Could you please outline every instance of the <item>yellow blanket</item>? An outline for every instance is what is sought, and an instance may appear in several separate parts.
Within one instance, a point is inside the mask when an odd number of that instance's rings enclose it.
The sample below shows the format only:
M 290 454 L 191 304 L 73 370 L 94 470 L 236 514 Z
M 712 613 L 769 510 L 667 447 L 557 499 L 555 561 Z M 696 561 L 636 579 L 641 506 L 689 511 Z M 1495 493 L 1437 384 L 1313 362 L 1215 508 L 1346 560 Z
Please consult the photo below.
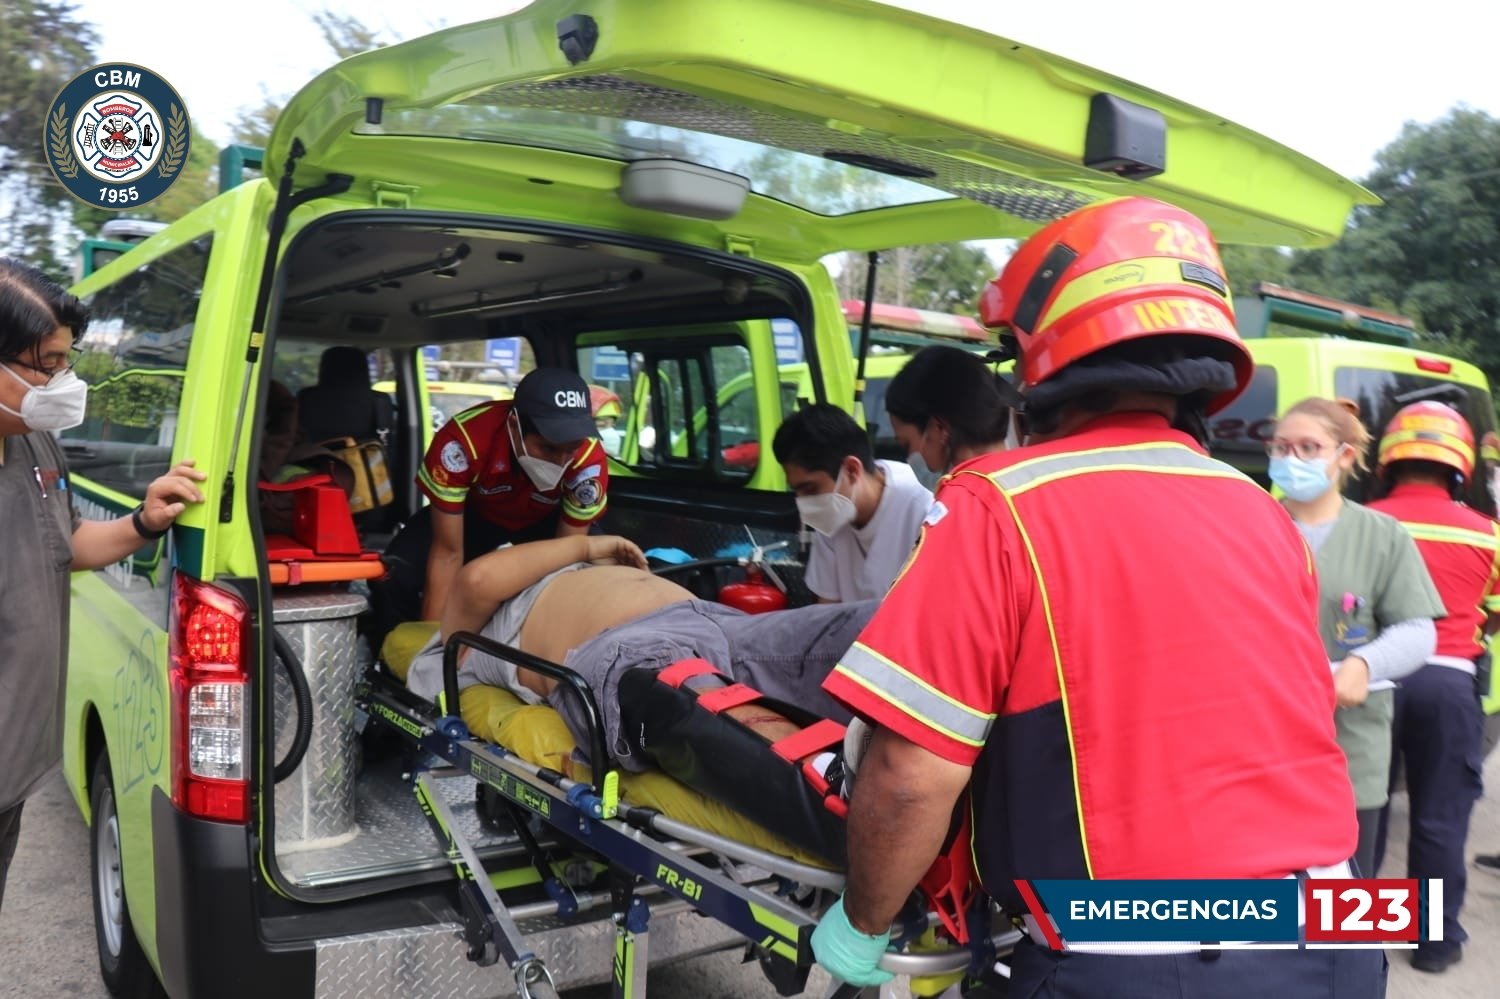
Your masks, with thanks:
M 587 768 L 576 765 L 564 766 L 576 744 L 558 712 L 546 705 L 526 705 L 508 691 L 484 685 L 467 688 L 460 697 L 460 712 L 472 735 L 502 745 L 531 763 L 567 773 L 579 780 L 589 780 Z M 632 804 L 655 809 L 672 818 L 809 865 L 825 867 L 826 863 L 790 844 L 734 810 L 683 785 L 661 772 L 630 773 L 622 771 L 620 783 L 621 798 Z M 413 657 L 437 629 L 437 622 L 408 622 L 397 626 L 386 638 L 381 649 L 383 662 L 404 681 Z

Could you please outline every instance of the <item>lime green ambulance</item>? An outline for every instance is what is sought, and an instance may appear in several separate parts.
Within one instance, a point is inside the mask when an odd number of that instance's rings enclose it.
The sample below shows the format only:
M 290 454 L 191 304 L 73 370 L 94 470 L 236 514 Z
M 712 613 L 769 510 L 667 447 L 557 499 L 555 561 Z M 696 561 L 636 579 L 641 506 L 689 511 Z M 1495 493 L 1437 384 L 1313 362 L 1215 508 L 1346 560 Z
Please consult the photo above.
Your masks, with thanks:
M 511 387 L 505 385 L 478 382 L 428 381 L 423 379 L 421 384 L 426 396 L 426 406 L 432 417 L 432 425 L 434 430 L 463 410 L 488 401 L 509 399 L 512 395 Z M 397 392 L 395 380 L 382 380 L 371 386 L 377 391 L 384 392 L 396 398 Z
M 1148 193 L 1198 212 L 1225 242 L 1309 246 L 1333 241 L 1367 193 L 1334 173 L 1222 118 L 1069 61 L 960 26 L 865 1 L 539 0 L 519 12 L 355 56 L 311 81 L 281 112 L 258 179 L 232 187 L 76 284 L 95 316 L 76 368 L 92 384 L 87 421 L 63 438 L 83 512 L 116 515 L 136 506 L 152 478 L 185 457 L 207 473 L 206 502 L 187 511 L 170 536 L 105 570 L 74 575 L 64 743 L 64 775 L 91 828 L 100 968 L 113 996 L 309 998 L 510 994 L 507 975 L 467 960 L 453 870 L 415 805 L 399 753 L 364 729 L 351 690 L 375 653 L 360 639 L 368 558 L 319 563 L 271 545 L 259 517 L 257 466 L 273 379 L 295 391 L 321 349 L 352 345 L 378 357 L 402 405 L 387 451 L 399 517 L 419 506 L 413 478 L 431 422 L 419 401 L 424 347 L 521 337 L 538 364 L 561 365 L 617 392 L 657 440 L 684 440 L 612 463 L 606 529 L 699 555 L 753 531 L 762 544 L 796 535 L 796 508 L 764 446 L 751 469 L 725 461 L 725 447 L 770 440 L 785 411 L 773 326 L 790 321 L 801 333 L 810 397 L 853 407 L 855 370 L 844 313 L 824 256 L 930 242 L 1019 237 L 1072 208 L 1116 195 Z M 515 833 L 486 828 L 473 811 L 473 782 L 455 781 L 454 801 L 489 872 L 564 988 L 610 977 L 609 892 L 587 863 L 568 868 L 590 906 L 567 920 L 540 891 Z M 651 960 L 670 961 L 744 942 L 675 899 L 652 903 Z M 754 405 L 726 439 L 719 390 L 748 377 Z M 372 559 L 383 539 L 361 538 Z
M 1414 401 L 1441 401 L 1460 411 L 1471 424 L 1477 440 L 1495 427 L 1495 411 L 1487 378 L 1477 367 L 1465 361 L 1417 348 L 1414 326 L 1409 318 L 1274 285 L 1261 285 L 1235 302 L 1239 326 L 1257 366 L 1248 390 L 1209 422 L 1211 450 L 1268 487 L 1266 447 L 1278 416 L 1295 403 L 1310 396 L 1350 399 L 1359 405 L 1361 418 L 1374 436 L 1367 457 L 1370 469 L 1376 467 L 1378 437 L 1398 409 Z M 1495 513 L 1485 474 L 1475 474 L 1467 486 L 1464 501 L 1487 514 Z M 1371 498 L 1372 476 L 1362 476 L 1348 486 L 1347 494 L 1358 502 Z

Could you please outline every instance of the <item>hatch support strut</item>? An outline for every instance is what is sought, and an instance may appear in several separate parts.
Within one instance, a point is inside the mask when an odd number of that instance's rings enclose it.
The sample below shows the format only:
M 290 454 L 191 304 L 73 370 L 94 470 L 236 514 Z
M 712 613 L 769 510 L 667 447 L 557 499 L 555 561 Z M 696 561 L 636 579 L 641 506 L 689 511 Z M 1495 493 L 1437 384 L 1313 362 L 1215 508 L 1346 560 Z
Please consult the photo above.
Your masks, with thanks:
M 875 251 L 870 251 L 867 256 L 867 269 L 859 343 L 856 361 L 856 373 L 853 402 L 856 410 L 862 404 L 865 387 L 865 366 L 870 344 L 873 302 L 875 294 L 879 254 Z
M 277 260 L 288 217 L 298 207 L 315 199 L 344 193 L 353 184 L 353 176 L 331 173 L 323 184 L 293 193 L 293 177 L 296 161 L 307 153 L 300 140 L 294 138 L 280 179 L 276 201 L 269 222 L 269 231 L 254 311 L 230 455 L 230 463 L 225 476 L 220 500 L 219 521 L 226 524 L 232 520 L 234 500 L 234 467 L 240 447 L 251 380 L 265 336 L 264 332 Z

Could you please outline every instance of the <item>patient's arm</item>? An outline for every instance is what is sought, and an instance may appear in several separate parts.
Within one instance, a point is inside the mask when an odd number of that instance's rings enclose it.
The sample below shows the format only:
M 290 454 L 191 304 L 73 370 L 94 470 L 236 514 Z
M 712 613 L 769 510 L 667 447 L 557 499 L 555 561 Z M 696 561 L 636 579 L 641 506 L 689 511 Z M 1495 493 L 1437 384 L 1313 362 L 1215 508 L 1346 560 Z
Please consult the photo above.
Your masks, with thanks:
M 612 562 L 646 568 L 645 557 L 637 546 L 620 536 L 582 535 L 519 544 L 487 553 L 466 564 L 459 571 L 442 610 L 441 633 L 444 641 L 457 631 L 480 631 L 504 601 L 511 599 L 550 573 L 579 562 Z

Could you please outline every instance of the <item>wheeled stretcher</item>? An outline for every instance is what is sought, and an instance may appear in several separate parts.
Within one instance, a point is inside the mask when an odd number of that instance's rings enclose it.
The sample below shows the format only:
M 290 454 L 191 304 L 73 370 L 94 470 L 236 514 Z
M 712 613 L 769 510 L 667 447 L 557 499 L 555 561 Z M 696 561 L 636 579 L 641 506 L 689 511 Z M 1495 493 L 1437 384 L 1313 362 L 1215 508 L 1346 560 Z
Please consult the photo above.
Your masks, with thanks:
M 631 800 L 639 778 L 664 779 L 661 774 L 623 775 L 609 761 L 595 697 L 581 677 L 569 669 L 471 633 L 458 633 L 444 647 L 445 713 L 386 674 L 373 671 L 361 686 L 357 701 L 370 718 L 402 735 L 422 764 L 412 766 L 412 787 L 459 878 L 469 958 L 486 966 L 503 960 L 521 997 L 556 995 L 551 976 L 524 936 L 430 780 L 456 771 L 469 774 L 492 792 L 521 834 L 557 916 L 566 919 L 579 912 L 582 890 L 559 873 L 589 863 L 606 884 L 614 933 L 613 995 L 633 999 L 645 994 L 651 904 L 665 897 L 679 899 L 743 937 L 769 979 L 784 996 L 802 993 L 813 961 L 809 939 L 819 917 L 843 888 L 843 874 L 828 862 L 831 851 L 842 857 L 838 798 L 816 773 L 801 774 L 796 761 L 818 743 L 842 740 L 829 723 L 809 725 L 792 746 L 759 746 L 783 762 L 774 783 L 786 790 L 805 780 L 800 809 L 828 795 L 831 809 L 801 818 L 809 836 L 798 835 L 797 822 L 776 823 L 768 836 L 744 837 L 689 822 Z M 897 975 L 912 976 L 914 992 L 933 994 L 960 977 L 990 975 L 1021 934 L 996 917 L 988 899 L 957 884 L 949 858 L 941 858 L 892 931 L 896 949 L 881 962 Z M 566 686 L 589 720 L 588 757 L 595 768 L 564 775 L 556 746 L 541 748 L 525 739 L 477 740 L 458 711 L 484 726 L 474 709 L 473 688 L 459 697 L 457 655 L 466 646 L 548 676 Z M 629 696 L 638 722 L 668 710 L 690 710 L 685 680 L 711 672 L 707 664 L 687 663 L 634 681 L 654 685 Z M 722 754 L 737 743 L 751 753 L 758 736 L 725 717 L 714 751 Z M 754 695 L 735 685 L 711 686 L 721 707 Z M 766 786 L 748 779 L 735 805 L 749 801 Z M 712 727 L 714 710 L 700 710 L 694 724 Z M 967 850 L 966 835 L 959 836 L 955 853 Z M 528 711 L 557 712 L 533 705 Z

